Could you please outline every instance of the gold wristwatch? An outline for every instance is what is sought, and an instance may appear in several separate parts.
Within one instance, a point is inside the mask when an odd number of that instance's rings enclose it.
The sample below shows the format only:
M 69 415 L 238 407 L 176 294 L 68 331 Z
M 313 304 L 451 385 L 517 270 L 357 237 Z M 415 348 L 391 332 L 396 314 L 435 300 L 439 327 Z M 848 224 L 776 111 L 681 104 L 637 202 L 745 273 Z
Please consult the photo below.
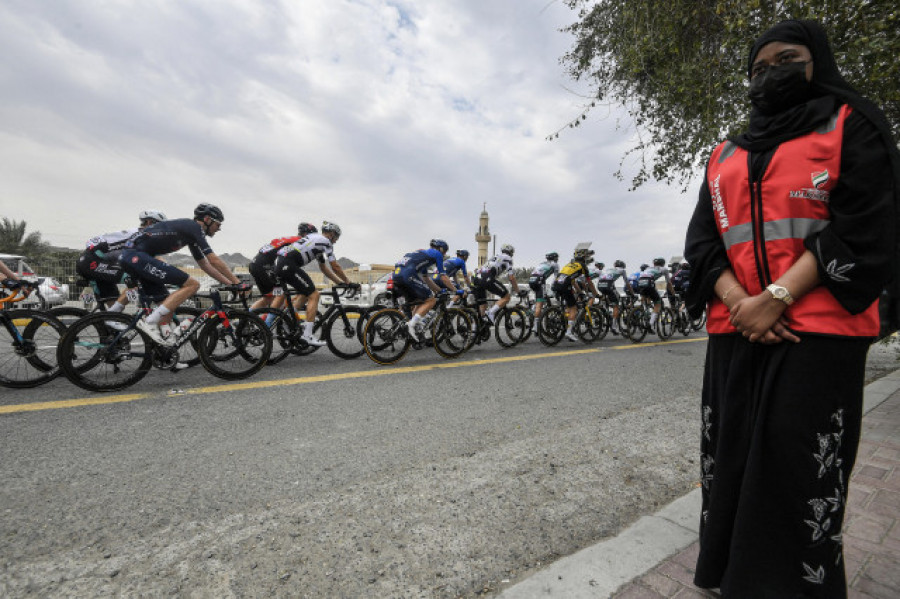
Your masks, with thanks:
M 787 288 L 773 283 L 767 286 L 766 290 L 770 292 L 774 299 L 784 302 L 788 306 L 792 304 L 794 300 Z

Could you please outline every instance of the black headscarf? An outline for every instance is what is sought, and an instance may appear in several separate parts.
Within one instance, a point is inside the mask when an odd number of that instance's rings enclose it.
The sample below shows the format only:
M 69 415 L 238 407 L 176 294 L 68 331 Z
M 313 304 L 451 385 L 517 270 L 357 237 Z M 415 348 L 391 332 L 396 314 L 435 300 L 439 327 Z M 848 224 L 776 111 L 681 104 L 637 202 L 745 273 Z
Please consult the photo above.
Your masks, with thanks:
M 900 151 L 893 136 L 889 122 L 879 107 L 859 94 L 840 74 L 825 32 L 818 22 L 810 20 L 788 20 L 777 24 L 766 31 L 755 41 L 748 58 L 747 73 L 749 79 L 753 64 L 761 48 L 767 44 L 776 41 L 805 45 L 810 51 L 813 62 L 813 71 L 811 83 L 811 97 L 808 101 L 771 116 L 766 116 L 755 108 L 751 111 L 749 130 L 730 139 L 739 146 L 751 152 L 762 152 L 772 149 L 781 143 L 812 131 L 831 117 L 840 105 L 847 104 L 873 124 L 879 131 L 889 155 L 893 173 L 894 186 L 895 226 L 900 218 Z M 894 298 L 900 298 L 900 277 L 897 273 L 899 246 L 892 261 L 893 281 L 888 289 Z M 894 311 L 892 327 L 896 330 L 900 323 L 900 303 L 892 307 Z

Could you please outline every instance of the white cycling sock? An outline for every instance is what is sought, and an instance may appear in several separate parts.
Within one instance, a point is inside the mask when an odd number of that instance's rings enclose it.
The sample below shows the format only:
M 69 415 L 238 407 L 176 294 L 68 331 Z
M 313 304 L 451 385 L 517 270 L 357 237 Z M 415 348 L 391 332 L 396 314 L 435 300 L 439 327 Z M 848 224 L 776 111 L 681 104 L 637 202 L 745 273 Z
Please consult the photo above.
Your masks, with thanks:
M 146 319 L 147 324 L 159 324 L 160 320 L 165 316 L 171 313 L 169 309 L 162 305 L 159 305 Z
M 313 336 L 313 332 L 314 322 L 304 322 L 303 327 L 304 325 L 304 336 L 309 337 Z

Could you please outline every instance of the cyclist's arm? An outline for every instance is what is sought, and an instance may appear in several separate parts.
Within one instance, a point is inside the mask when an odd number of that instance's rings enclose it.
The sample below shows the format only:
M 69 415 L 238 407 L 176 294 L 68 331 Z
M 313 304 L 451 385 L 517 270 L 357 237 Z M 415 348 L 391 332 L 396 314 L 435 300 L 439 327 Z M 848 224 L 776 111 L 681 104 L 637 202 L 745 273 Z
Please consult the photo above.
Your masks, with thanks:
M 0 274 L 2 277 L 0 280 L 6 279 L 8 278 L 14 280 L 19 280 L 19 277 L 12 270 L 8 268 L 4 262 L 0 261 Z
M 240 284 L 241 282 L 231 271 L 229 267 L 214 253 L 209 253 L 202 259 L 198 261 L 198 266 L 207 274 L 219 282 L 225 284 Z
M 349 285 L 351 283 L 349 279 L 346 275 L 341 266 L 335 259 L 333 261 L 321 263 L 321 266 L 327 267 L 331 271 L 332 275 L 328 278 L 337 283 L 342 282 Z
M 445 274 L 441 274 L 441 280 L 445 287 L 449 289 L 452 293 L 456 293 L 457 289 L 455 284 L 455 280 L 453 280 Z
M 519 289 L 518 284 L 514 275 L 512 271 L 511 270 L 508 276 L 508 279 L 511 285 L 513 294 L 514 293 L 518 293 Z

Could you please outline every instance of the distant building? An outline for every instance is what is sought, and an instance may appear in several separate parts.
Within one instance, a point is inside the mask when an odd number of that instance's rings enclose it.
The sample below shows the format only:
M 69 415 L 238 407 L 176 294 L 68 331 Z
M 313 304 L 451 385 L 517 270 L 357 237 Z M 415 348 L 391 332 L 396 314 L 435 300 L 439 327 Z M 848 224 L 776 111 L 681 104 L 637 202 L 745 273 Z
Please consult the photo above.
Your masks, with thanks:
M 488 223 L 489 219 L 485 203 L 483 207 L 483 210 L 480 215 L 479 229 L 475 236 L 475 239 L 478 244 L 478 267 L 484 265 L 488 258 L 488 245 L 492 238 L 489 229 Z

